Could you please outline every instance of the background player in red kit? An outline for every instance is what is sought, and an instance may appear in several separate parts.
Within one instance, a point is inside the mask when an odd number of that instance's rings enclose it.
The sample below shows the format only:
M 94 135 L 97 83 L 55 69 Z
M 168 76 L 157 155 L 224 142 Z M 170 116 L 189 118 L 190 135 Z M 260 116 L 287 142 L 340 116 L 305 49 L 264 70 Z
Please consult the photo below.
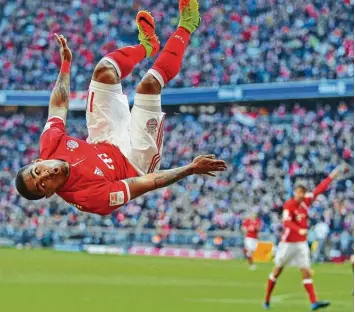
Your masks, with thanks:
M 306 193 L 307 191 L 306 187 L 302 185 L 297 186 L 294 191 L 294 197 L 289 200 L 284 204 L 283 211 L 283 232 L 281 238 L 275 257 L 275 266 L 268 280 L 264 308 L 269 310 L 271 294 L 274 288 L 277 279 L 283 270 L 284 266 L 291 262 L 291 263 L 300 268 L 305 289 L 309 297 L 311 304 L 311 309 L 316 310 L 328 306 L 331 302 L 323 301 L 318 301 L 316 295 L 312 279 L 310 253 L 309 247 L 307 242 L 308 222 L 308 209 L 319 195 L 327 190 L 333 179 L 337 177 L 340 171 L 346 172 L 349 169 L 345 166 L 343 169 L 337 168 L 310 193 Z
M 69 74 L 72 55 L 63 36 L 56 36 L 61 51 L 62 67 L 49 103 L 49 117 L 40 139 L 40 158 L 19 170 L 16 179 L 16 186 L 20 194 L 31 201 L 56 194 L 81 210 L 102 215 L 108 214 L 130 200 L 145 193 L 171 184 L 192 174 L 208 174 L 214 176 L 213 171 L 224 171 L 227 167 L 224 161 L 215 160 L 213 155 L 200 156 L 194 159 L 192 163 L 184 167 L 158 172 L 162 150 L 164 113 L 161 112 L 161 89 L 178 74 L 190 36 L 197 28 L 200 21 L 199 8 L 197 0 L 179 0 L 180 18 L 179 27 L 169 40 L 153 66 L 143 78 L 137 88 L 132 111 L 130 112 L 127 98 L 122 92 L 120 81 L 130 73 L 136 64 L 145 58 L 155 55 L 159 51 L 160 45 L 155 32 L 154 18 L 146 11 L 139 12 L 136 21 L 138 26 L 140 45 L 122 48 L 106 55 L 96 67 L 90 84 L 86 110 L 88 133 L 87 142 L 68 136 L 65 131 L 65 125 L 70 96 Z
M 260 218 L 257 217 L 257 215 L 253 215 L 249 218 L 247 218 L 243 221 L 242 228 L 245 232 L 244 245 L 244 251 L 248 261 L 250 269 L 253 270 L 256 268 L 253 262 L 253 255 L 257 247 L 258 241 L 259 232 L 261 228 L 261 222 Z

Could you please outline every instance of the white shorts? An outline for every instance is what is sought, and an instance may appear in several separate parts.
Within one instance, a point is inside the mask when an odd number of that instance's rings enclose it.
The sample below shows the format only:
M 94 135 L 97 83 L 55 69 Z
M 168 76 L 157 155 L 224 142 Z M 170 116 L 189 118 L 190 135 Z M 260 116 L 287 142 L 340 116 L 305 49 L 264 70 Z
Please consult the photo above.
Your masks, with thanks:
M 246 237 L 244 240 L 244 248 L 248 251 L 246 252 L 251 252 L 253 253 L 256 249 L 258 244 L 258 240 L 254 238 Z
M 288 264 L 292 266 L 295 266 L 299 268 L 310 268 L 311 264 L 310 254 L 310 250 L 307 242 L 291 243 L 284 242 L 280 242 L 277 248 L 275 259 L 275 265 L 278 267 L 282 267 Z
M 89 89 L 89 93 L 87 101 L 86 115 L 88 132 L 87 142 L 92 144 L 96 143 L 105 142 L 115 145 L 120 149 L 123 155 L 127 158 L 137 171 L 139 175 L 142 175 L 156 171 L 160 168 L 161 157 L 163 145 L 164 119 L 166 114 L 159 112 L 152 112 L 141 109 L 140 101 L 146 102 L 148 97 L 150 101 L 160 101 L 160 95 L 136 95 L 134 106 L 130 112 L 127 96 L 122 93 L 122 88 L 121 84 L 112 85 L 91 81 Z

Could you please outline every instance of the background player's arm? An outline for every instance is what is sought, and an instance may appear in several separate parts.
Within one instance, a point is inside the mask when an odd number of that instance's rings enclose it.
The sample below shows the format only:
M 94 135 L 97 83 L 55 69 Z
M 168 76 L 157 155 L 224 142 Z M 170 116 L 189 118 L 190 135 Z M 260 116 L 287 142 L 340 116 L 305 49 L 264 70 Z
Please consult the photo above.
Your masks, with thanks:
M 53 90 L 50 98 L 48 118 L 54 117 L 58 117 L 62 118 L 65 122 L 69 106 L 70 90 L 70 76 L 68 68 L 66 70 L 64 65 L 69 66 L 72 59 L 72 54 L 67 44 L 67 39 L 62 35 L 59 36 L 55 33 L 55 37 L 60 47 L 60 52 L 62 64 L 62 67 L 57 79 L 56 84 Z
M 332 171 L 326 179 L 325 179 L 319 184 L 316 187 L 313 191 L 313 195 L 312 198 L 309 199 L 310 203 L 306 203 L 309 204 L 314 201 L 317 197 L 318 196 L 326 191 L 333 180 L 337 178 L 340 173 L 342 172 L 344 173 L 348 171 L 348 167 L 346 165 L 341 168 L 341 166 L 339 166 Z
M 132 178 L 125 180 L 127 182 L 130 192 L 130 198 L 132 199 L 151 191 L 164 187 L 168 186 L 190 175 L 195 174 L 206 174 L 211 176 L 215 176 L 212 172 L 220 171 L 224 171 L 227 167 L 226 163 L 222 160 L 215 160 L 213 155 L 207 155 L 203 156 L 199 156 L 194 159 L 192 163 L 186 166 L 173 169 L 145 175 L 146 176 Z

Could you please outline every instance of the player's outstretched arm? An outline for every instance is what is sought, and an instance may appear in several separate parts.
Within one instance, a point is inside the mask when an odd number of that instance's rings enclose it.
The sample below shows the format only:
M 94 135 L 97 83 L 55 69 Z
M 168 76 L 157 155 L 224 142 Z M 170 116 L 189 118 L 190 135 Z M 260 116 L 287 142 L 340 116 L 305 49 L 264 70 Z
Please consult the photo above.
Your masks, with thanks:
M 59 45 L 61 58 L 62 63 L 60 72 L 57 79 L 56 84 L 53 90 L 50 98 L 49 109 L 49 118 L 54 116 L 61 117 L 65 122 L 67 114 L 67 111 L 69 107 L 70 89 L 70 65 L 72 58 L 72 54 L 67 44 L 67 39 L 63 35 L 57 36 L 59 35 L 55 34 L 54 35 Z
M 128 184 L 130 191 L 131 199 L 135 198 L 148 192 L 164 187 L 168 186 L 188 176 L 195 174 L 206 174 L 211 176 L 215 176 L 214 172 L 223 171 L 227 169 L 227 164 L 222 160 L 215 160 L 215 155 L 203 155 L 195 158 L 192 163 L 186 166 L 164 171 L 148 174 L 144 176 L 140 177 L 132 178 L 125 180 Z
M 347 165 L 342 165 L 344 166 L 339 166 L 334 169 L 329 175 L 326 179 L 325 179 L 318 185 L 316 187 L 313 191 L 313 199 L 314 199 L 319 195 L 325 192 L 333 180 L 337 178 L 341 173 L 346 173 L 349 169 Z

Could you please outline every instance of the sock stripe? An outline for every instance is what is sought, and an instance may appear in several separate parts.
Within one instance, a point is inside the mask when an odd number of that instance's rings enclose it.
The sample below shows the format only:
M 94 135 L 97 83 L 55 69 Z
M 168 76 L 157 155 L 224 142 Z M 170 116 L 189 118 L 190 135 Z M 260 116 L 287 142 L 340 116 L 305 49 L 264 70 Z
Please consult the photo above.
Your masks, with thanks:
M 152 75 L 157 79 L 163 89 L 164 85 L 165 86 L 163 77 L 162 76 L 157 70 L 153 69 L 149 69 L 148 72 L 148 73 Z
M 271 273 L 269 276 L 269 279 L 274 282 L 278 281 L 277 280 Z
M 114 59 L 109 56 L 105 56 L 105 57 L 101 59 L 109 62 L 110 62 L 115 68 L 119 77 L 121 78 L 121 71 L 119 67 L 119 65 Z

